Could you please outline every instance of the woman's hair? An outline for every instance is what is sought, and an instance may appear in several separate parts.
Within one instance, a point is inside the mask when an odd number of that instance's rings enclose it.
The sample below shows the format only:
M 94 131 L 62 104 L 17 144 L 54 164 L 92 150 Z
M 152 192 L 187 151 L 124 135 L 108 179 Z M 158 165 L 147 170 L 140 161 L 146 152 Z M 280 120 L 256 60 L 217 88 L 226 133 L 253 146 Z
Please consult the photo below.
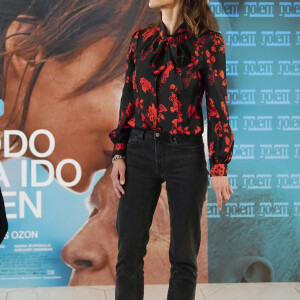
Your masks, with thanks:
M 217 21 L 213 15 L 209 5 L 208 0 L 176 0 L 180 3 L 182 10 L 182 15 L 187 24 L 191 29 L 194 34 L 197 38 L 208 29 L 215 31 L 219 30 Z M 156 28 L 160 23 L 162 18 L 162 14 L 160 10 L 160 16 L 153 22 L 148 24 L 148 28 Z
M 67 62 L 74 58 L 89 46 L 105 37 L 111 36 L 115 38 L 115 42 L 108 56 L 91 76 L 66 97 L 78 96 L 124 74 L 124 70 L 129 43 L 132 33 L 137 27 L 144 26 L 151 20 L 151 14 L 147 13 L 148 7 L 146 1 L 136 0 L 0 0 L 0 97 L 5 101 L 7 74 L 12 55 L 17 55 L 26 58 L 27 64 L 22 78 L 24 78 L 27 68 L 31 66 L 30 80 L 26 88 L 26 92 L 22 102 L 22 111 L 21 122 L 18 126 L 18 130 L 23 130 L 29 106 L 32 91 L 43 67 L 47 61 L 55 59 L 62 62 Z M 14 21 L 32 24 L 30 32 L 22 32 L 7 36 L 8 27 Z M 12 50 L 4 49 L 7 39 L 12 39 L 14 46 Z M 18 99 L 23 79 L 19 85 Z M 5 125 L 6 129 L 12 120 L 10 115 L 10 121 Z M 2 124 L 0 133 L 3 134 Z M 13 146 L 18 138 L 12 142 Z M 2 148 L 0 155 L 2 157 Z

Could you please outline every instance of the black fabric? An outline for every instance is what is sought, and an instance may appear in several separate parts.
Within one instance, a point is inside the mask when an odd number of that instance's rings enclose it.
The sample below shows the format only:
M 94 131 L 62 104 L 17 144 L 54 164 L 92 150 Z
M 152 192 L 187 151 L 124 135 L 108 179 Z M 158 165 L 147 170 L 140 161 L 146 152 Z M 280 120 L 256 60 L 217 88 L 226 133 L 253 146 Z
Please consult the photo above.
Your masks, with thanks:
M 8 225 L 5 208 L 4 203 L 4 199 L 2 193 L 1 186 L 0 188 L 0 243 L 2 242 L 8 229 Z
M 116 266 L 116 279 L 115 300 L 129 299 L 142 300 L 144 295 L 144 258 L 146 254 L 149 237 L 149 232 L 162 187 L 162 183 L 166 182 L 171 234 L 170 238 L 169 257 L 171 265 L 168 295 L 166 300 L 194 300 L 198 273 L 197 264 L 197 257 L 200 249 L 201 233 L 200 221 L 209 183 L 207 165 L 205 157 L 204 144 L 201 135 L 175 137 L 171 134 L 158 131 L 147 131 L 133 128 L 128 141 L 127 148 L 124 190 L 125 194 L 121 196 L 118 207 L 116 224 L 118 235 L 118 260 Z
M 188 27 L 185 21 L 179 25 L 173 34 L 169 35 L 165 24 L 161 21 L 160 26 L 153 29 L 145 27 L 137 29 L 132 36 L 128 52 L 125 79 L 119 113 L 118 126 L 109 133 L 109 137 L 114 144 L 113 156 L 117 154 L 126 155 L 126 148 L 130 132 L 134 127 L 151 131 L 155 130 L 175 135 L 201 135 L 204 130 L 204 123 L 202 109 L 202 100 L 204 92 L 206 96 L 208 131 L 208 145 L 211 176 L 227 176 L 227 165 L 230 161 L 233 153 L 234 135 L 229 125 L 229 117 L 227 105 L 227 90 L 225 44 L 223 36 L 218 32 L 207 30 L 197 38 Z

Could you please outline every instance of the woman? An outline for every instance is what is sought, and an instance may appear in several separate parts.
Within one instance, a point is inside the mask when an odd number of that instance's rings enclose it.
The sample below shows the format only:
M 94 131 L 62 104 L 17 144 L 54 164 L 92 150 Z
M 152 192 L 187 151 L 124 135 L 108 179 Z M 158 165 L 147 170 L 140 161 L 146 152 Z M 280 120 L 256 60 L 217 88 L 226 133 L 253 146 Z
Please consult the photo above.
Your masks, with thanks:
M 194 299 L 198 271 L 196 261 L 201 239 L 200 220 L 208 184 L 208 174 L 202 136 L 203 130 L 202 97 L 205 90 L 206 95 L 208 118 L 208 139 L 211 185 L 216 193 L 219 211 L 222 207 L 222 202 L 228 201 L 233 191 L 227 179 L 227 165 L 230 161 L 233 153 L 234 135 L 229 125 L 229 118 L 227 106 L 227 92 L 225 46 L 223 36 L 216 29 L 212 14 L 206 1 L 175 0 L 150 0 L 149 7 L 155 9 L 160 9 L 160 17 L 158 21 L 133 32 L 127 58 L 127 68 L 119 115 L 118 127 L 112 130 L 109 136 L 114 144 L 112 178 L 115 190 L 120 199 L 117 213 L 118 249 L 118 261 L 116 265 L 116 299 L 143 299 L 144 283 L 143 259 L 146 254 L 150 227 L 160 192 L 162 183 L 166 182 L 170 214 L 171 238 L 169 253 L 171 268 L 168 295 L 168 300 L 181 299 Z

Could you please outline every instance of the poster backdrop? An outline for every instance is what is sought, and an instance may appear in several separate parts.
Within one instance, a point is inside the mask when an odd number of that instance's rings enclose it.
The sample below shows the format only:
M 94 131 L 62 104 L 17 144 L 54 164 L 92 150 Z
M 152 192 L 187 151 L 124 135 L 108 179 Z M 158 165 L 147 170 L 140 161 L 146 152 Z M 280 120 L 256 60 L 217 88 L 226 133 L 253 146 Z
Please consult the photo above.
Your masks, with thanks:
M 117 200 L 111 184 L 109 174 L 112 145 L 108 139 L 108 133 L 115 124 L 122 83 L 97 84 L 83 94 L 61 98 L 100 70 L 99 66 L 111 51 L 111 40 L 105 39 L 105 30 L 97 31 L 99 41 L 83 47 L 72 34 L 72 29 L 93 39 L 95 33 L 90 28 L 118 27 L 120 38 L 129 35 L 133 29 L 153 21 L 153 12 L 147 10 L 148 2 L 131 0 L 128 10 L 119 15 L 118 22 L 127 25 L 121 28 L 115 22 L 115 16 L 120 13 L 115 2 L 98 4 L 94 7 L 86 0 L 82 2 L 94 12 L 79 20 L 85 24 L 79 31 L 75 24 L 57 37 L 63 41 L 52 46 L 50 40 L 40 35 L 42 43 L 48 43 L 49 53 L 63 53 L 67 47 L 80 48 L 80 59 L 67 60 L 64 56 L 59 62 L 51 60 L 43 66 L 30 99 L 30 104 L 24 129 L 18 130 L 13 120 L 8 121 L 11 114 L 21 121 L 22 101 L 16 101 L 17 90 L 24 99 L 26 91 L 18 88 L 26 65 L 27 54 L 14 57 L 12 70 L 7 74 L 8 86 L 5 97 L 0 102 L 1 150 L 5 148 L 6 139 L 19 136 L 18 156 L 13 157 L 3 156 L 0 165 L 0 185 L 3 193 L 9 225 L 9 230 L 0 248 L 0 287 L 20 287 L 113 284 L 117 250 L 117 238 L 114 224 L 117 208 Z M 299 25 L 300 1 L 251 1 L 217 2 L 211 1 L 210 6 L 219 23 L 219 32 L 223 34 L 226 44 L 228 92 L 228 105 L 230 116 L 230 125 L 235 135 L 235 145 L 233 157 L 228 169 L 228 179 L 234 190 L 230 200 L 218 212 L 214 191 L 209 187 L 207 204 L 203 222 L 199 282 L 300 281 L 300 203 L 299 195 L 300 181 L 299 163 L 300 155 L 300 29 Z M 158 238 L 149 243 L 146 283 L 168 283 L 168 245 L 164 242 L 169 233 L 160 229 L 169 226 L 166 209 L 163 205 L 166 197 L 163 189 L 152 229 Z M 26 6 L 14 10 L 15 16 L 3 17 L 3 11 L 9 7 L 8 1 L 2 1 L 0 22 L 5 34 L 31 32 L 36 24 L 34 20 L 18 25 L 12 21 L 25 10 Z M 65 9 L 62 1 L 42 2 L 30 12 L 54 26 L 48 13 Z M 23 77 L 24 87 L 32 78 L 33 66 L 27 66 L 30 75 Z M 126 56 L 128 41 L 124 40 L 122 57 Z M 13 47 L 14 43 L 7 40 L 6 47 Z M 206 118 L 205 95 L 204 97 L 204 113 Z M 122 60 L 121 74 L 125 68 Z
M 275 1 L 225 2 L 211 3 L 213 10 L 222 23 L 228 17 L 230 22 L 221 26 L 227 46 L 228 103 L 230 111 L 231 123 L 236 139 L 233 158 L 230 168 L 229 180 L 234 189 L 234 195 L 219 215 L 215 202 L 213 191 L 209 189 L 208 224 L 209 282 L 272 281 L 300 281 L 299 243 L 300 213 L 299 191 L 300 185 L 299 161 L 300 155 L 300 91 L 299 87 L 300 71 L 300 28 L 299 23 L 300 3 L 296 1 Z

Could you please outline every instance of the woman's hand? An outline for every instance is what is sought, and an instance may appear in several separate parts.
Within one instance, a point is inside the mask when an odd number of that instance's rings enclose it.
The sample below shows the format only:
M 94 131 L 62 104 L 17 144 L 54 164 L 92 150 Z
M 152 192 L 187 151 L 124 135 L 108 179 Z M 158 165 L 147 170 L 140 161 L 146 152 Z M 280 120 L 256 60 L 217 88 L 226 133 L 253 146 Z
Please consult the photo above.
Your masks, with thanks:
M 126 165 L 124 160 L 122 159 L 117 159 L 113 164 L 113 168 L 110 176 L 111 176 L 113 183 L 113 185 L 119 199 L 121 198 L 121 194 L 120 192 L 121 190 L 122 194 L 125 194 L 125 192 L 122 186 L 120 185 L 125 183 L 125 175 Z M 120 179 L 119 177 L 120 174 Z
M 233 191 L 228 181 L 228 180 L 227 176 L 211 176 L 211 186 L 214 191 L 215 191 L 217 200 L 217 201 L 219 212 L 222 208 L 222 202 L 226 202 L 229 200 L 230 196 L 233 192 Z

